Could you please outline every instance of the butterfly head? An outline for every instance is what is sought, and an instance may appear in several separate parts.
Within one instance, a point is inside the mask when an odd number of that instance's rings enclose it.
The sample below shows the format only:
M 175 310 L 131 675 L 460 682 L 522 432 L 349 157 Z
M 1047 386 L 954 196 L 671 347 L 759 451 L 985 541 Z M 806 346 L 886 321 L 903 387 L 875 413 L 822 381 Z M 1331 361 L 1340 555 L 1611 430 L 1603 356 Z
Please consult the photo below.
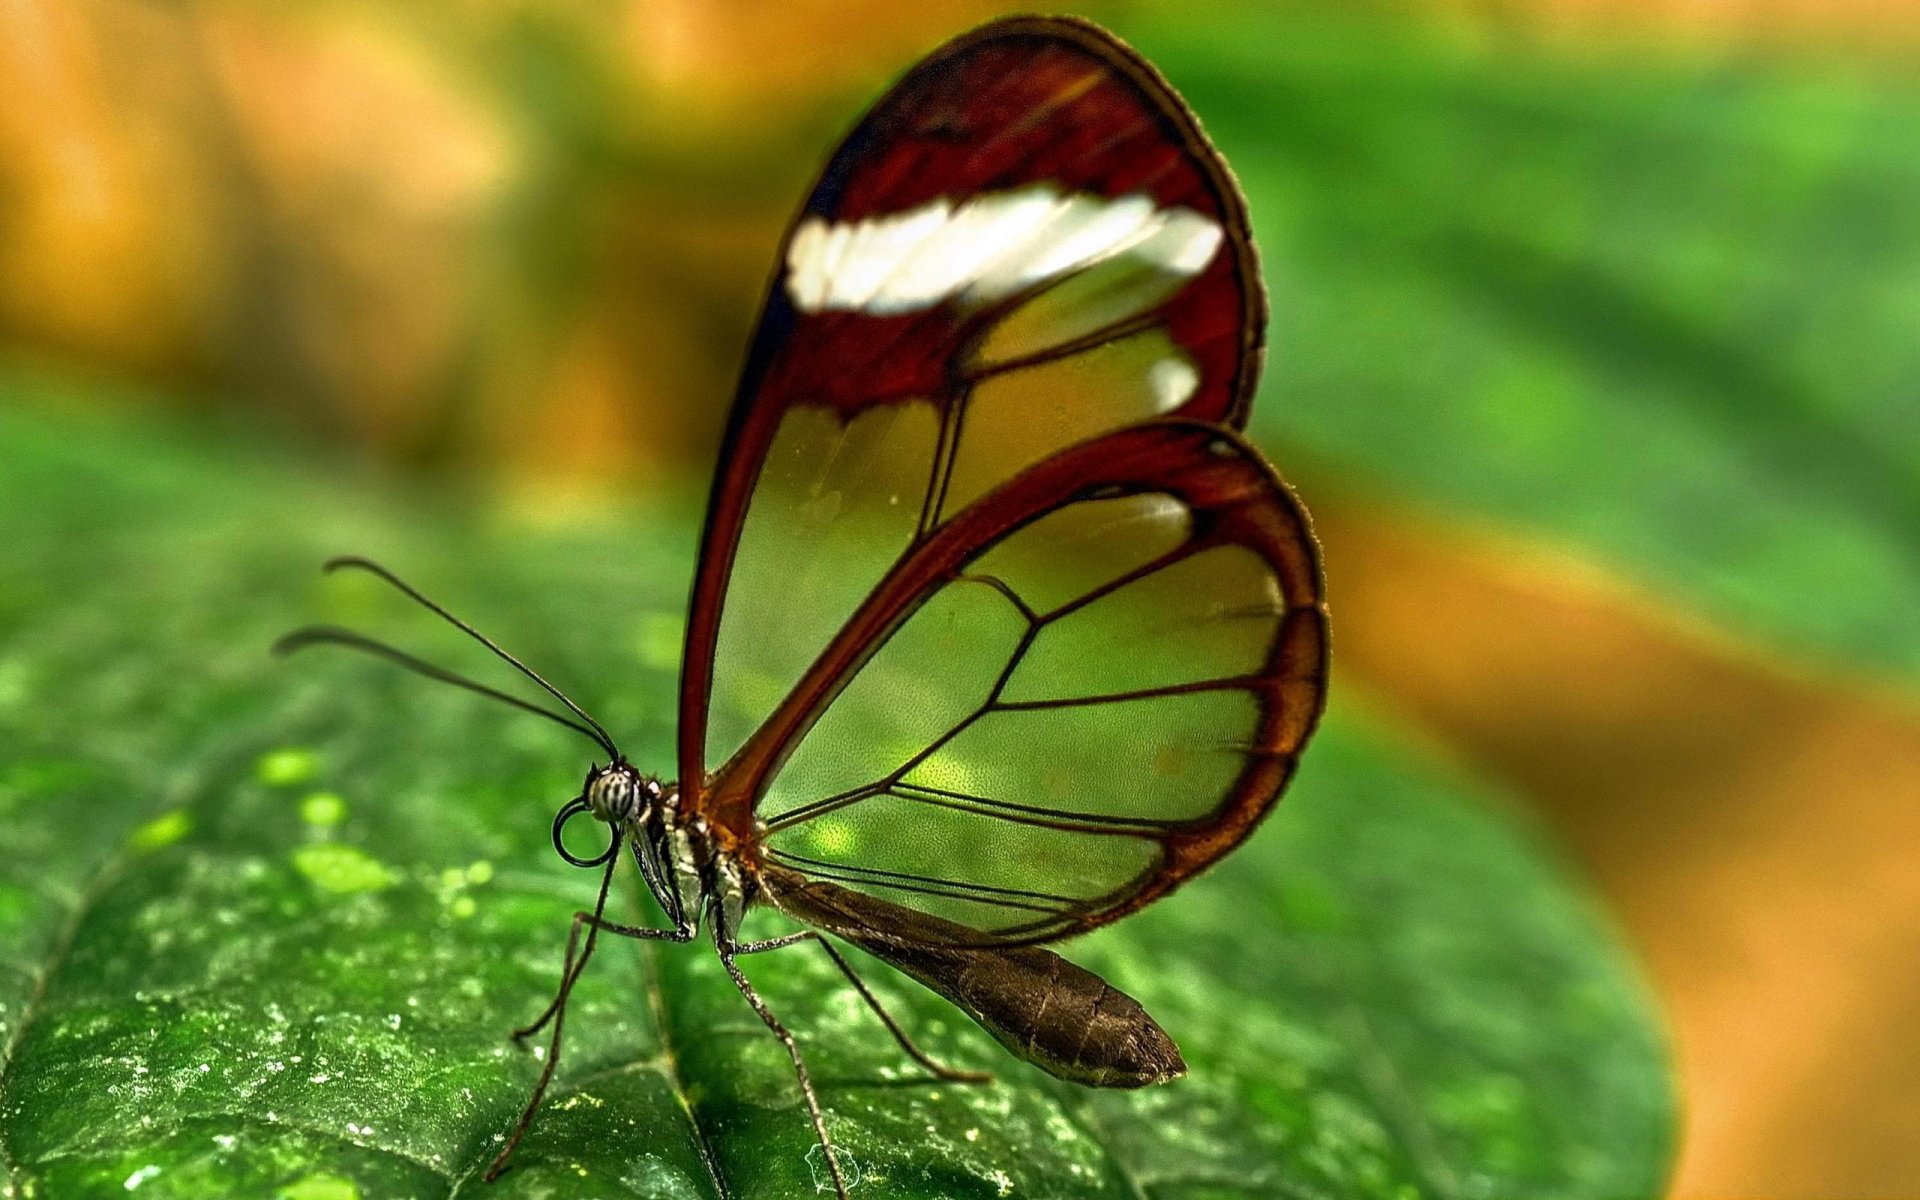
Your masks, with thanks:
M 643 825 L 650 817 L 664 794 L 659 780 L 641 774 L 625 761 L 616 761 L 606 766 L 594 766 L 587 775 L 582 796 L 593 815 L 604 822 L 632 827 Z

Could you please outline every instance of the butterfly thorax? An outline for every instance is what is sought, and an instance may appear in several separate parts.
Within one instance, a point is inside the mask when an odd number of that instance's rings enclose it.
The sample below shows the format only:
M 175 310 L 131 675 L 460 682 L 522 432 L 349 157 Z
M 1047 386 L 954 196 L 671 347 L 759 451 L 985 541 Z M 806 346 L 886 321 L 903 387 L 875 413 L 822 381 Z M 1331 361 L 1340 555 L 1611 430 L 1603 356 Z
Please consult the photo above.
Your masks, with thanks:
M 710 909 L 723 935 L 731 937 L 751 899 L 750 873 L 743 869 L 736 854 L 722 844 L 704 817 L 686 814 L 681 808 L 679 786 L 640 773 L 624 761 L 590 771 L 583 793 L 590 810 L 599 820 L 620 825 L 632 838 L 650 889 L 675 925 L 697 927 Z

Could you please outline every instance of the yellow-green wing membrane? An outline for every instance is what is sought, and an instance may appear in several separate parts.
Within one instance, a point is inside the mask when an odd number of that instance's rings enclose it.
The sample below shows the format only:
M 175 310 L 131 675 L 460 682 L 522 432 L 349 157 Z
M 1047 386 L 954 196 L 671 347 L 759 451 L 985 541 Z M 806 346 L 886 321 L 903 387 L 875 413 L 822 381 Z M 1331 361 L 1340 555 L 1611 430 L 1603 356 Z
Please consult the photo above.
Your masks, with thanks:
M 1051 940 L 1109 921 L 1161 895 L 1236 845 L 1275 801 L 1322 706 L 1327 641 L 1317 565 L 1303 513 L 1255 452 L 1218 427 L 1165 421 L 1112 434 L 1058 454 L 965 511 L 913 552 L 864 603 L 823 657 L 712 784 L 716 805 L 752 807 L 762 824 L 758 853 L 789 872 L 874 895 L 954 923 L 979 945 Z

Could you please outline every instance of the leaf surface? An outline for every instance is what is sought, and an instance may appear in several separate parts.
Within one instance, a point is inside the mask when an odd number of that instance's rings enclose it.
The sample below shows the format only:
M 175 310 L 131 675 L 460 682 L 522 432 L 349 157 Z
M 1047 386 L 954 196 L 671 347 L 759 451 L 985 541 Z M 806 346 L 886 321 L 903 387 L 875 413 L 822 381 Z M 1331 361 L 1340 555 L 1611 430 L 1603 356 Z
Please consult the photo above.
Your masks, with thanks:
M 273 636 L 314 615 L 367 625 L 437 653 L 461 651 L 380 595 L 319 582 L 313 568 L 326 553 L 362 549 L 387 558 L 582 694 L 643 765 L 670 761 L 674 630 L 690 565 L 691 521 L 660 513 L 537 531 L 464 520 L 419 497 L 370 500 L 255 445 L 126 429 L 98 418 L 32 416 L 0 405 L 0 646 L 0 1008 L 8 1057 L 0 1084 L 0 1151 L 19 1196 L 291 1196 L 787 1197 L 811 1194 L 825 1176 L 783 1055 L 727 984 L 710 949 L 604 942 L 572 1008 L 558 1084 L 510 1174 L 493 1186 L 478 1179 L 540 1066 L 504 1034 L 539 1010 L 556 982 L 569 912 L 591 901 L 593 879 L 558 862 L 546 842 L 550 814 L 576 787 L 587 756 L 567 733 L 364 661 L 267 658 Z M 1251 844 L 1170 901 L 1072 947 L 1073 955 L 1143 1001 L 1184 1047 L 1190 1078 L 1132 1094 L 1078 1090 L 1013 1061 L 945 1003 L 868 960 L 874 985 L 935 1054 L 1000 1074 L 989 1088 L 922 1083 L 821 957 L 804 949 L 748 960 L 748 969 L 801 1039 L 863 1194 L 914 1197 L 1618 1197 L 1659 1192 L 1674 1120 L 1664 1048 L 1646 1000 L 1606 928 L 1551 856 L 1483 787 L 1411 750 L 1374 714 L 1338 704 L 1295 789 Z

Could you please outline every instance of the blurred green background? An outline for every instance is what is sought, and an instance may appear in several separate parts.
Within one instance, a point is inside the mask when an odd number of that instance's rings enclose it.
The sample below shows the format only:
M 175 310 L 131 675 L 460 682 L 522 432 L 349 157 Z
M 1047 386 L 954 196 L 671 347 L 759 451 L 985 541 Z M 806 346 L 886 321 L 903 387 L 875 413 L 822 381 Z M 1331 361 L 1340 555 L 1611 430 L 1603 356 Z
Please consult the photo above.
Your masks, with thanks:
M 1272 354 L 1253 432 L 1312 507 L 1327 552 L 1339 689 L 1410 741 L 1525 804 L 1601 898 L 1664 1010 L 1684 1108 L 1672 1186 L 1678 1196 L 1920 1196 L 1920 871 L 1920 348 L 1920 15 L 1909 4 L 1725 4 L 1614 0 L 1349 5 L 1141 2 L 1085 6 L 1155 61 L 1195 107 L 1247 187 L 1273 301 Z M 8 443 L 62 442 L 72 464 L 11 492 L 14 530 L 43 518 L 75 578 L 121 508 L 59 499 L 59 480 L 138 473 L 146 442 L 237 462 L 264 445 L 345 493 L 415 498 L 424 542 L 449 514 L 485 513 L 517 530 L 593 529 L 638 504 L 686 542 L 659 558 L 659 621 L 619 637 L 669 649 L 705 480 L 776 238 L 834 136 L 913 57 L 1002 7 L 962 0 L 767 3 L 660 0 L 432 5 L 18 0 L 0 9 L 0 403 L 40 420 Z M 12 655 L 49 628 L 50 599 L 18 579 L 0 602 Z M 299 623 L 309 584 L 262 567 L 251 583 Z M 315 512 L 316 532 L 364 530 L 362 518 Z M 136 656 L 162 635 L 159 621 L 114 643 Z

